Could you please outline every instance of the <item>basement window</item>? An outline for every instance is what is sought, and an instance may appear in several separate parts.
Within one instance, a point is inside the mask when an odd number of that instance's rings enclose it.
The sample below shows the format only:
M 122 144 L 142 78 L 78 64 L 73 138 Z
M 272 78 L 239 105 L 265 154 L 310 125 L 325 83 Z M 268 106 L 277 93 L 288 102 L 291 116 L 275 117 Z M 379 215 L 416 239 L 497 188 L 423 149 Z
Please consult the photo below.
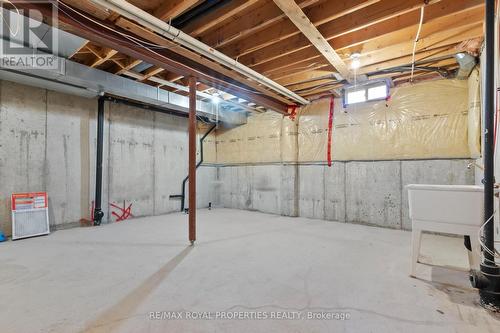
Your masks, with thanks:
M 368 84 L 362 86 L 350 87 L 344 89 L 344 94 L 343 98 L 344 102 L 344 107 L 353 104 L 361 103 L 371 101 L 384 100 L 388 97 L 389 93 L 389 87 L 386 81 L 380 81 L 379 82 Z
M 368 100 L 386 99 L 388 94 L 387 91 L 387 87 L 384 83 L 384 85 L 381 85 L 373 87 L 367 89 L 368 96 Z
M 361 89 L 363 90 L 358 90 L 350 91 L 346 93 L 346 104 L 352 104 L 364 102 L 366 101 L 366 93 L 365 89 Z

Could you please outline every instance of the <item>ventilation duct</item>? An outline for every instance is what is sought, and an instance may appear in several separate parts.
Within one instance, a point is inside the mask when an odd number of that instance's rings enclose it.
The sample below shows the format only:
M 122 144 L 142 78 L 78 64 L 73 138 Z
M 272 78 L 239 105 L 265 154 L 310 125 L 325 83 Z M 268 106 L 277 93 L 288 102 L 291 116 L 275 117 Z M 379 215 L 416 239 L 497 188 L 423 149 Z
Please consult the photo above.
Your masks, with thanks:
M 4 68 L 0 65 L 0 80 L 4 80 L 85 97 L 92 98 L 101 94 L 105 94 L 171 110 L 182 113 L 188 114 L 188 108 L 189 104 L 188 97 L 106 72 L 83 65 L 60 57 L 54 56 L 58 69 L 27 68 L 21 69 Z M 217 107 L 214 103 L 197 100 L 197 113 L 202 116 L 236 125 L 246 123 L 246 112 L 237 112 Z M 248 111 L 253 109 L 233 102 L 221 101 L 221 104 L 227 104 L 233 107 L 238 107 L 242 111 Z M 211 95 L 198 92 L 199 98 L 207 98 Z
M 470 75 L 470 74 L 476 65 L 477 63 L 476 58 L 467 53 L 458 53 L 454 56 L 456 60 L 459 65 L 459 69 L 457 70 L 456 77 L 454 78 L 461 80 L 467 80 Z

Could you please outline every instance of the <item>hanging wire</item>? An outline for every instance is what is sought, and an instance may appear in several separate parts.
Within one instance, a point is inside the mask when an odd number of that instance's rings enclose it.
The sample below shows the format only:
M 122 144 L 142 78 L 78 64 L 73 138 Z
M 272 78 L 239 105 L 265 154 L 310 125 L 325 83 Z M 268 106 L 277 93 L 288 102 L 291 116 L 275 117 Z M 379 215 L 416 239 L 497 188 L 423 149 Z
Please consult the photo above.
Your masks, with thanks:
M 142 48 L 146 49 L 152 53 L 159 56 L 163 58 L 168 58 L 163 55 L 159 53 L 154 51 L 154 49 L 172 49 L 176 47 L 180 47 L 182 46 L 176 43 L 172 46 L 164 46 L 157 44 L 148 42 L 136 37 L 120 31 L 99 22 L 67 5 L 64 2 L 58 1 L 58 4 L 61 4 L 72 11 L 78 15 L 83 17 L 88 20 L 108 30 L 118 34 L 124 37 L 134 44 Z M 228 82 L 223 82 L 226 84 L 234 87 L 240 90 L 259 95 L 263 95 L 263 93 L 261 92 L 249 89 L 236 85 L 232 84 Z M 62 12 L 69 16 L 74 20 L 85 26 L 87 25 L 83 22 L 82 22 L 69 13 L 65 10 L 61 8 L 57 5 L 58 9 Z M 117 38 L 110 36 L 105 37 L 121 43 L 124 42 Z M 193 68 L 191 69 L 203 75 L 204 74 L 200 71 Z
M 19 20 L 16 20 L 16 28 L 14 33 L 12 29 L 12 28 L 5 18 L 3 14 L 3 10 L 0 10 L 0 17 L 2 21 L 4 21 L 6 25 L 9 30 L 10 34 L 14 37 L 16 37 L 19 32 L 19 26 L 20 28 Z M 0 0 L 1 3 L 5 3 L 9 4 L 13 7 L 16 12 L 18 16 L 22 16 L 21 15 L 17 7 L 9 0 Z
M 418 28 L 416 36 L 414 42 L 413 46 L 412 59 L 412 67 L 411 71 L 410 82 L 413 82 L 413 79 L 415 67 L 415 60 L 417 43 L 418 43 L 420 36 L 421 29 L 423 24 L 425 7 L 423 6 L 422 5 L 420 12 L 420 19 Z
M 171 49 L 177 47 L 181 45 L 174 43 L 176 45 L 165 46 L 158 44 L 149 42 L 126 33 L 119 31 L 100 22 L 92 18 L 64 3 L 59 1 L 57 6 L 59 10 L 71 17 L 76 21 L 83 25 L 86 25 L 77 19 L 59 6 L 62 5 L 68 9 L 90 21 L 106 29 L 116 33 L 134 42 L 139 46 L 146 49 Z M 120 41 L 118 39 L 112 38 L 116 41 Z
M 479 232 L 479 242 L 481 246 L 482 246 L 484 251 L 497 258 L 500 258 L 500 252 L 495 248 L 492 250 L 491 250 L 487 247 L 486 246 L 483 241 L 483 237 L 481 237 L 482 231 L 483 233 L 484 228 L 493 218 L 496 211 L 488 218 L 488 220 L 487 221 L 483 223 L 479 229 L 478 234 Z M 495 243 L 499 243 L 500 241 L 495 241 Z

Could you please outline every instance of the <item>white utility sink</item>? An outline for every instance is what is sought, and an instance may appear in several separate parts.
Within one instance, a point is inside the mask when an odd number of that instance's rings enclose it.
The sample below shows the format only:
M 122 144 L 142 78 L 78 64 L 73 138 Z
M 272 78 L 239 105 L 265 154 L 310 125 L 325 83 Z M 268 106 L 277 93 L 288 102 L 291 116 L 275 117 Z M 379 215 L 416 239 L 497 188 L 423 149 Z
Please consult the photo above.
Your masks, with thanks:
M 412 184 L 407 186 L 409 203 L 409 213 L 410 219 L 415 220 L 433 221 L 440 223 L 462 224 L 474 226 L 480 226 L 484 222 L 483 217 L 483 186 L 473 185 L 434 185 Z
M 478 237 L 479 228 L 484 223 L 483 212 L 484 193 L 483 186 L 471 185 L 434 185 L 412 184 L 407 186 L 408 191 L 409 209 L 409 215 L 412 222 L 412 253 L 411 276 L 416 276 L 416 265 L 419 255 L 422 231 L 427 231 L 468 236 L 470 237 L 472 252 L 469 252 L 469 263 L 471 268 L 478 269 L 480 260 L 480 247 Z

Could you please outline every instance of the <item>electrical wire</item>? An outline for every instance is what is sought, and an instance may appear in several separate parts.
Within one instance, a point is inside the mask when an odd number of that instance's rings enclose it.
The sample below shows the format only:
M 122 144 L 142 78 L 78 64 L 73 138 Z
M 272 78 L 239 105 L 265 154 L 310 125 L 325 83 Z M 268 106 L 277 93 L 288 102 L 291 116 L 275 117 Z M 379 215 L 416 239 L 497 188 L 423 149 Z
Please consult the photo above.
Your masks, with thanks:
M 487 248 L 482 239 L 481 235 L 484 228 L 492 219 L 493 218 L 496 211 L 486 220 L 487 221 L 483 223 L 479 229 L 478 233 L 479 235 L 479 242 L 483 249 L 485 251 L 489 254 L 495 257 L 500 258 L 500 252 L 497 251 L 496 248 L 492 250 L 491 250 L 488 248 Z M 496 241 L 494 242 L 499 243 L 500 241 Z
M 82 13 L 76 10 L 70 6 L 59 0 L 56 3 L 61 4 L 75 13 L 96 24 L 108 30 L 118 34 L 126 38 L 131 42 L 138 46 L 148 50 L 152 53 L 166 59 L 169 59 L 161 54 L 151 49 L 155 47 L 158 49 L 172 49 L 176 47 L 183 47 L 175 43 L 174 42 L 175 46 L 164 46 L 148 42 L 123 32 L 117 30 L 113 28 L 101 23 Z M 232 84 L 224 81 L 224 83 L 238 89 L 251 93 L 256 94 L 263 95 L 263 93 L 253 90 L 247 89 L 243 87 Z M 59 10 L 67 15 L 77 22 L 84 26 L 89 27 L 83 22 L 82 22 L 69 13 L 63 9 L 58 5 L 56 5 Z M 120 43 L 123 43 L 123 40 L 110 36 L 105 37 Z M 193 70 L 201 75 L 205 75 L 201 71 L 191 68 Z M 91 29 L 94 31 L 96 29 Z
M 418 28 L 413 47 L 412 58 L 412 66 L 411 73 L 410 82 L 413 82 L 414 71 L 415 67 L 415 60 L 417 43 L 418 43 L 422 26 L 423 25 L 424 15 L 425 6 L 422 6 L 420 12 L 420 19 Z
M 497 262 L 496 258 L 500 258 L 500 252 L 496 250 L 495 245 L 495 243 L 500 243 L 500 241 L 494 241 L 494 246 L 493 250 L 489 249 L 485 244 L 481 235 L 483 234 L 484 227 L 490 222 L 491 222 L 493 218 L 496 213 L 496 210 L 481 226 L 478 231 L 478 241 L 483 251 L 491 255 L 494 259 L 492 260 L 487 259 L 483 257 L 484 262 L 483 265 L 490 268 L 497 268 L 498 263 Z M 487 264 L 489 263 L 490 265 Z
M 3 10 L 0 10 L 0 17 L 2 21 L 4 21 L 7 26 L 8 30 L 9 28 L 10 34 L 14 37 L 16 37 L 19 32 L 19 28 L 20 26 L 19 21 L 16 20 L 16 29 L 15 33 L 13 32 L 11 27 L 10 24 L 8 24 L 3 14 Z M 18 16 L 22 16 L 21 15 L 18 8 L 9 0 L 0 0 L 1 3 L 6 3 L 11 5 L 15 10 Z
M 133 40 L 141 43 L 141 47 L 148 49 L 152 48 L 157 49 L 172 49 L 178 47 L 182 47 L 178 44 L 172 43 L 176 45 L 165 46 L 158 44 L 149 42 L 126 33 L 119 31 L 100 22 L 86 15 L 81 12 L 76 10 L 70 6 L 59 0 L 56 3 L 61 4 L 70 10 L 74 12 L 88 20 L 106 29 L 114 32 L 130 40 Z M 56 5 L 57 8 L 69 16 L 72 16 L 68 12 L 60 8 L 59 5 Z M 77 20 L 81 25 L 86 25 L 82 22 Z
M 57 0 L 57 3 L 59 3 L 81 16 L 90 21 L 104 28 L 120 35 L 130 40 L 139 46 L 148 50 L 156 54 L 165 58 L 164 56 L 153 51 L 153 49 L 157 49 L 170 50 L 177 48 L 183 48 L 180 44 L 175 43 L 175 37 L 170 41 L 175 45 L 169 46 L 163 46 L 159 44 L 149 42 L 126 33 L 117 30 L 113 28 L 99 22 L 84 14 L 61 1 Z M 240 86 L 236 86 L 226 82 L 226 83 L 245 91 L 251 93 L 261 95 L 265 95 L 261 92 L 244 88 Z M 86 26 L 86 24 L 76 19 L 67 12 L 68 11 L 60 10 L 74 19 L 82 25 Z M 198 70 L 192 69 L 201 74 L 204 74 Z M 117 41 L 121 42 L 121 40 L 113 39 Z M 61 8 L 57 5 L 56 5 L 59 10 Z

